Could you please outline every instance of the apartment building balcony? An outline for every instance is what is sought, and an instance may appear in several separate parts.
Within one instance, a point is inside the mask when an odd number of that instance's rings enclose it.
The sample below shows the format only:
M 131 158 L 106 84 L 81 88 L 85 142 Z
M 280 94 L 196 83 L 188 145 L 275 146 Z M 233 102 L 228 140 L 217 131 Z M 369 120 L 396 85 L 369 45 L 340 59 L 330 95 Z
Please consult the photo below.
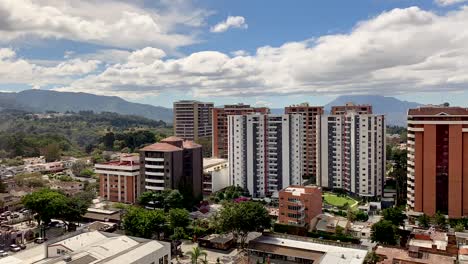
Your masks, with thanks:
M 164 169 L 164 165 L 151 165 L 145 164 L 145 168 L 160 169 Z

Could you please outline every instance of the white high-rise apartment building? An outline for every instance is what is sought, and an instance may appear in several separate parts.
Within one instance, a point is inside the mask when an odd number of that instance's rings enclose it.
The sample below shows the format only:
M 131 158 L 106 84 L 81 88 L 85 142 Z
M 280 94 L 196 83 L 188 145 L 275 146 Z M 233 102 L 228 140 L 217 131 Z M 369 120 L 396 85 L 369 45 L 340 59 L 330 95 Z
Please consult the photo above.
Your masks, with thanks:
M 229 181 L 231 185 L 240 186 L 248 190 L 253 197 L 263 197 L 270 196 L 282 189 L 292 185 L 301 185 L 303 172 L 302 164 L 303 146 L 303 117 L 299 114 L 282 115 L 262 114 L 253 114 L 251 115 L 236 115 L 228 116 L 228 149 L 229 169 L 230 177 Z
M 384 115 L 360 114 L 354 111 L 350 111 L 340 115 L 323 115 L 318 121 L 318 125 L 320 130 L 317 154 L 319 165 L 317 169 L 317 185 L 332 189 L 342 189 L 360 196 L 367 197 L 382 196 L 384 182 L 386 161 L 385 154 L 386 146 L 385 135 L 386 128 L 385 123 L 385 119 Z

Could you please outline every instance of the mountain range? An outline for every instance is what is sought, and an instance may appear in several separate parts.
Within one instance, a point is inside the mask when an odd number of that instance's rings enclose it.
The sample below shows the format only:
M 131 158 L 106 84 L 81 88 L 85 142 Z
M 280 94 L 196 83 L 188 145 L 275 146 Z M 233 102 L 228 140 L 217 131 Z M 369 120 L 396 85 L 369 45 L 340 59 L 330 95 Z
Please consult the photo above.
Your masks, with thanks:
M 103 96 L 85 93 L 61 92 L 46 90 L 26 90 L 16 93 L 0 93 L 0 109 L 5 108 L 36 112 L 54 111 L 59 112 L 74 111 L 74 112 L 90 110 L 97 112 L 113 112 L 125 115 L 136 115 L 155 120 L 161 120 L 169 123 L 173 122 L 172 115 L 173 117 L 172 109 L 158 106 L 129 102 L 119 97 L 113 96 Z
M 172 109 L 158 106 L 129 102 L 119 97 L 113 96 L 103 96 L 85 93 L 59 92 L 47 90 L 26 90 L 16 93 L 0 93 L 0 109 L 13 109 L 37 112 L 54 111 L 58 112 L 91 110 L 95 112 L 114 112 L 127 115 L 137 115 L 156 120 L 162 120 L 172 124 L 173 116 Z M 422 105 L 418 103 L 399 100 L 393 97 L 388 97 L 377 95 L 344 95 L 337 98 L 324 106 L 326 111 L 330 110 L 331 106 L 336 105 L 343 105 L 349 102 L 357 104 L 371 104 L 373 107 L 373 112 L 377 114 L 386 114 L 387 124 L 394 125 L 405 126 L 407 110 Z M 270 112 L 280 114 L 284 113 L 284 109 L 280 108 L 273 108 Z

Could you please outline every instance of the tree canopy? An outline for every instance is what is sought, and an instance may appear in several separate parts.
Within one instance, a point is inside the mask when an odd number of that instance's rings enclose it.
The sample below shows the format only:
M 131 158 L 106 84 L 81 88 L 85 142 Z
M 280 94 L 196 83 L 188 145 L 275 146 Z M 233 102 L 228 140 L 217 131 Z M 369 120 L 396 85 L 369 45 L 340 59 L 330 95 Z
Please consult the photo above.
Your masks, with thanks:
M 164 226 L 166 223 L 166 218 L 163 210 L 149 210 L 142 208 L 133 206 L 129 206 L 123 218 L 123 227 L 126 233 L 126 234 L 130 235 L 149 239 L 156 235 L 159 237 L 160 232 L 164 231 Z
M 397 228 L 391 221 L 387 220 L 380 220 L 380 221 L 374 224 L 371 229 L 371 238 L 372 242 L 377 242 L 386 245 L 395 245 L 397 242 L 398 236 L 397 232 Z
M 249 201 L 239 203 L 229 202 L 225 204 L 219 213 L 217 221 L 222 232 L 232 232 L 237 237 L 241 237 L 241 245 L 243 245 L 247 237 L 250 232 L 262 230 L 271 226 L 271 221 L 268 212 L 263 205 L 257 202 Z
M 36 217 L 38 224 L 45 223 L 49 223 L 53 219 L 58 219 L 64 221 L 67 225 L 71 222 L 79 221 L 86 212 L 91 202 L 90 199 L 84 199 L 79 196 L 73 197 L 69 197 L 57 191 L 45 188 L 31 193 L 22 198 L 22 203 L 26 208 L 37 214 Z
M 406 219 L 406 216 L 403 212 L 402 208 L 396 207 L 391 207 L 393 208 L 388 208 L 383 210 L 382 213 L 384 220 L 388 220 L 389 221 L 393 224 L 397 226 L 400 226 L 404 224 L 404 220 Z

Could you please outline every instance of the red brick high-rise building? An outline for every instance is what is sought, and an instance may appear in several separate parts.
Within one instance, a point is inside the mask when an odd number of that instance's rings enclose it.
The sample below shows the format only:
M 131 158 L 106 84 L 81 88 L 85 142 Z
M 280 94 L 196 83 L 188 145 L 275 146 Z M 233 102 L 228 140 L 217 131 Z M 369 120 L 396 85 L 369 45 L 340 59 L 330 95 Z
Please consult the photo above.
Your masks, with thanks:
M 315 183 L 317 168 L 317 153 L 318 135 L 319 131 L 318 129 L 317 122 L 320 118 L 320 115 L 324 115 L 324 108 L 321 106 L 310 106 L 306 103 L 303 104 L 290 106 L 285 108 L 285 114 L 300 114 L 303 116 L 304 124 L 303 164 L 304 168 L 304 172 L 303 174 L 305 178 L 311 178 L 313 184 Z
M 271 113 L 269 109 L 265 107 L 252 107 L 249 105 L 239 104 L 234 105 L 226 105 L 223 107 L 217 108 L 213 108 L 212 117 L 213 118 L 212 123 L 213 124 L 212 153 L 213 157 L 227 159 L 228 157 L 228 115 L 244 115 L 256 113 L 266 114 Z
M 313 218 L 322 213 L 322 195 L 321 188 L 319 187 L 309 185 L 307 186 L 290 186 L 284 189 L 279 192 L 279 214 L 278 219 L 279 223 L 300 226 L 308 226 Z
M 440 212 L 454 218 L 468 216 L 468 108 L 432 106 L 408 110 L 408 177 L 407 181 L 408 187 L 408 208 L 413 211 L 420 212 L 430 215 Z

